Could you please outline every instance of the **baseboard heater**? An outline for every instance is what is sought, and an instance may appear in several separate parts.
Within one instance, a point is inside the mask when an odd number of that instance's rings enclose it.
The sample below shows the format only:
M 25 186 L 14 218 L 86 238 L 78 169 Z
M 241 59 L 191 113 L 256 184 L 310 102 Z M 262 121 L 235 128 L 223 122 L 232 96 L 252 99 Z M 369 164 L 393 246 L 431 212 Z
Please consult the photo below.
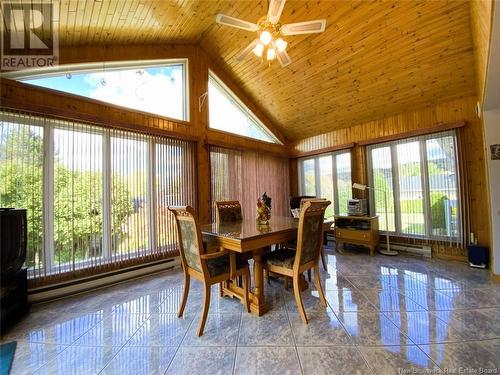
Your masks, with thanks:
M 169 259 L 150 263 L 140 266 L 134 266 L 97 275 L 39 288 L 28 290 L 28 299 L 30 303 L 34 303 L 43 302 L 81 293 L 105 287 L 136 278 L 146 276 L 173 268 L 180 265 L 180 261 L 179 257 Z
M 432 256 L 431 246 L 427 245 L 408 244 L 400 243 L 392 243 L 391 241 L 390 246 L 391 250 L 395 250 L 401 252 L 409 253 L 413 255 L 417 255 L 429 258 Z M 387 243 L 380 241 L 380 247 L 387 250 Z

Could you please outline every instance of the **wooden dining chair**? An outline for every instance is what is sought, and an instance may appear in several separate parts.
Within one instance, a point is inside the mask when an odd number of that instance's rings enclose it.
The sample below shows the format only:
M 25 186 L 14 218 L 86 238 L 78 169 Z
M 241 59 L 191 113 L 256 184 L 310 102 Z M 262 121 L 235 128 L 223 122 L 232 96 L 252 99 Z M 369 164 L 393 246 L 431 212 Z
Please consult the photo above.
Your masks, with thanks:
M 325 252 L 324 247 L 322 247 L 320 253 L 323 269 L 326 271 L 328 271 Z M 305 197 L 307 198 L 303 198 L 300 203 L 300 209 L 304 203 L 308 201 L 318 201 L 316 200 L 323 201 L 327 201 L 327 199 L 325 198 L 313 198 Z M 308 276 L 310 282 L 311 280 L 311 278 L 310 271 L 308 271 Z
M 236 222 L 243 220 L 242 214 L 242 210 L 240 202 L 236 200 L 232 201 L 215 201 L 216 215 L 216 219 L 217 223 L 222 224 Z M 243 254 L 238 254 L 244 261 L 248 261 L 251 257 L 251 253 L 247 253 Z M 238 277 L 238 285 L 241 286 L 242 282 L 241 277 Z M 221 282 L 220 289 L 220 295 L 222 296 L 223 292 L 221 291 L 223 286 Z M 218 250 L 223 250 L 222 248 Z
M 298 196 L 290 198 L 290 209 L 302 208 L 303 204 L 307 201 L 312 201 L 316 200 L 323 201 L 327 200 L 324 198 L 318 198 L 310 196 Z M 324 248 L 323 246 L 320 253 L 323 269 L 326 271 L 328 271 L 325 252 Z M 307 272 L 308 280 L 310 283 L 312 279 L 311 272 L 310 268 Z M 288 289 L 289 283 L 289 279 L 285 277 L 284 284 L 286 289 Z M 294 242 L 289 243 L 289 248 L 296 248 L 296 241 L 292 241 Z
M 184 275 L 184 286 L 182 300 L 177 317 L 182 317 L 186 303 L 188 297 L 191 277 L 204 283 L 204 304 L 197 334 L 200 337 L 203 333 L 205 324 L 210 303 L 211 289 L 211 285 L 235 278 L 243 275 L 244 303 L 249 313 L 249 302 L 248 293 L 250 281 L 250 274 L 248 262 L 243 262 L 235 256 L 235 254 L 225 250 L 209 254 L 205 253 L 200 229 L 195 210 L 189 206 L 171 206 L 167 208 L 174 214 L 178 233 L 179 247 Z
M 215 201 L 216 213 L 216 219 L 218 223 L 225 223 L 239 221 L 243 220 L 241 205 L 239 201 Z
M 289 198 L 289 202 L 290 210 L 294 209 L 301 208 L 301 204 L 303 199 L 316 199 L 316 197 L 314 196 L 293 196 Z
M 299 277 L 306 271 L 312 269 L 314 270 L 314 280 L 315 286 L 318 291 L 321 303 L 326 306 L 326 301 L 321 284 L 319 272 L 319 263 L 320 253 L 323 246 L 323 226 L 325 210 L 331 201 L 323 200 L 311 200 L 304 203 L 300 212 L 298 231 L 297 246 L 296 250 L 283 248 L 275 251 L 269 254 L 265 257 L 264 268 L 276 274 L 282 275 L 286 277 L 292 278 L 295 299 L 302 319 L 306 325 L 308 322 L 300 293 Z

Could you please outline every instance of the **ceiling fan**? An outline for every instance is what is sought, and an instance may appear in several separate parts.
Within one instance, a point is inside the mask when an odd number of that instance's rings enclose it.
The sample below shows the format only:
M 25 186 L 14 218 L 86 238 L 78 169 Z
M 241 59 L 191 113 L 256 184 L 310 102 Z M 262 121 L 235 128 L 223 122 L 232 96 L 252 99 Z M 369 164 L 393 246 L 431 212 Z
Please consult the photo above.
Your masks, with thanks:
M 282 25 L 279 22 L 286 0 L 270 0 L 269 8 L 267 16 L 263 16 L 255 23 L 248 22 L 243 20 L 222 14 L 216 15 L 216 21 L 218 24 L 225 25 L 253 32 L 257 32 L 258 37 L 240 53 L 236 57 L 237 61 L 242 61 L 252 52 L 263 60 L 270 62 L 276 58 L 283 68 L 292 62 L 286 50 L 288 44 L 281 36 L 305 34 L 320 33 L 324 31 L 326 26 L 326 20 L 318 20 L 301 22 Z

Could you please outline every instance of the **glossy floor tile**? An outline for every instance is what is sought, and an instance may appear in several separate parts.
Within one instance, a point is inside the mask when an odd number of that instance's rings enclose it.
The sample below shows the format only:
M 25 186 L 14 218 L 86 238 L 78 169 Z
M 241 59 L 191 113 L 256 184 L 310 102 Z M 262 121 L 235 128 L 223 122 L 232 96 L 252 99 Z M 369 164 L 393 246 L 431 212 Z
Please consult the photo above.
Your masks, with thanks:
M 291 326 L 286 312 L 270 312 L 259 317 L 245 313 L 242 317 L 238 341 L 238 345 L 245 346 L 293 346 L 294 344 Z
M 12 365 L 12 373 L 17 374 L 31 374 L 54 358 L 58 354 L 65 350 L 69 346 L 50 344 L 44 344 L 28 342 L 18 342 L 14 361 Z
M 500 360 L 499 356 L 500 350 L 500 340 L 489 340 L 485 341 L 478 341 L 462 342 L 447 344 L 442 344 L 424 345 L 420 347 L 428 356 L 432 358 L 437 365 L 444 369 L 461 368 L 483 369 L 483 373 L 488 373 L 489 370 L 497 373 L 500 366 Z
M 327 346 L 350 345 L 354 345 L 353 341 L 350 338 L 337 316 L 332 312 L 318 312 L 308 314 L 309 324 L 305 325 L 302 321 L 299 313 L 289 313 L 289 317 L 295 342 L 297 346 Z
M 113 375 L 143 375 L 164 374 L 169 365 L 176 353 L 178 347 L 172 346 L 161 347 L 149 346 L 142 347 L 125 347 L 114 357 L 100 374 Z
M 237 352 L 234 370 L 234 374 L 257 375 L 279 375 L 284 374 L 297 375 L 302 373 L 296 349 L 295 347 L 238 347 Z
M 177 351 L 174 358 L 171 362 L 165 374 L 172 375 L 184 375 L 199 374 L 203 375 L 222 374 L 229 374 L 233 371 L 235 357 L 236 347 L 218 347 L 214 348 L 208 347 L 180 347 Z
M 353 347 L 309 347 L 297 347 L 298 352 L 302 368 L 305 374 L 316 374 L 320 375 L 333 374 L 345 375 L 356 374 L 363 375 L 372 373 L 365 360 L 357 348 Z
M 415 345 L 399 345 L 395 346 L 375 347 L 361 347 L 359 349 L 369 366 L 375 374 L 396 374 L 436 373 L 439 368 L 427 354 L 422 349 Z M 422 370 L 427 370 L 427 372 Z
M 203 286 L 195 280 L 191 281 L 189 296 L 183 317 L 177 317 L 183 291 L 183 277 L 180 268 L 151 275 L 91 292 L 33 306 L 31 312 L 1 338 L 1 343 L 17 339 L 18 345 L 11 374 L 114 374 L 372 374 L 421 373 L 425 371 L 456 373 L 463 368 L 500 370 L 500 286 L 490 283 L 488 271 L 469 268 L 465 264 L 400 255 L 396 257 L 371 256 L 349 250 L 340 255 L 329 249 L 327 253 L 328 271 L 320 270 L 328 306 L 321 305 L 318 292 L 312 284 L 301 294 L 309 321 L 308 326 L 302 322 L 292 289 L 285 290 L 282 279 L 274 279 L 264 285 L 266 299 L 271 310 L 260 317 L 248 314 L 238 300 L 219 296 L 219 285 L 212 286 L 210 307 L 204 335 L 196 337 L 204 295 Z

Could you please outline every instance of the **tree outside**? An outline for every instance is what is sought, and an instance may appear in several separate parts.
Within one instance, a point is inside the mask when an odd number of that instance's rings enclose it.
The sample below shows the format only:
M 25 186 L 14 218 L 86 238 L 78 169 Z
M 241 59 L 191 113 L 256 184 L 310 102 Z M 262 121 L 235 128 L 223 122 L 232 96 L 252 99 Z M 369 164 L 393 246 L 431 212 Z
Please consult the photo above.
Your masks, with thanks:
M 54 262 L 59 264 L 74 261 L 78 261 L 102 255 L 103 206 L 102 175 L 101 171 L 72 170 L 55 155 L 54 168 Z M 5 207 L 28 208 L 28 253 L 26 266 L 38 268 L 43 266 L 43 255 L 42 250 L 43 234 L 43 131 L 41 127 L 7 123 L 3 121 L 0 132 L 0 201 L 0 206 Z M 125 233 L 127 225 L 134 214 L 133 197 L 124 179 L 118 175 L 112 175 L 113 189 L 111 196 L 113 237 L 119 244 L 127 240 L 136 246 L 139 242 L 136 237 L 136 232 Z

